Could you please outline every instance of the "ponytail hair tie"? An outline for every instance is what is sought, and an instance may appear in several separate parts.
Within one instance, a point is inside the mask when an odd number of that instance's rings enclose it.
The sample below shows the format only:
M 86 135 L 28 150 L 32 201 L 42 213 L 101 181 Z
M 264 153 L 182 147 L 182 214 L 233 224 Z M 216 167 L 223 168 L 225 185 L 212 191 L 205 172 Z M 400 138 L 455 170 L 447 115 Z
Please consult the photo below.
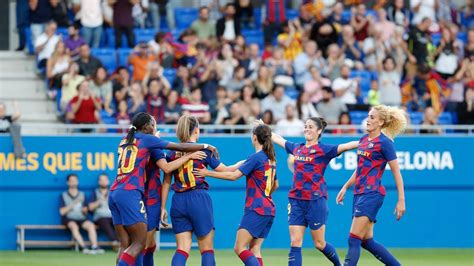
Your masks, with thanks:
M 130 125 L 129 129 L 132 129 L 137 130 L 137 129 L 134 125 Z

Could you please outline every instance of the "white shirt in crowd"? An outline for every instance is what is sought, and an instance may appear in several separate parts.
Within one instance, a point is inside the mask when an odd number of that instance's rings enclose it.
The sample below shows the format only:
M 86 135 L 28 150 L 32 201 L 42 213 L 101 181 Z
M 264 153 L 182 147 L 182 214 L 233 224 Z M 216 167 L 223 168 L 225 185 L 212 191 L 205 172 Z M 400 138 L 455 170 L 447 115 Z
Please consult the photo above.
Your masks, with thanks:
M 82 26 L 90 28 L 94 28 L 102 25 L 103 23 L 102 5 L 101 0 L 74 0 L 73 3 L 76 4 L 80 4 L 80 10 L 76 16 L 76 18 L 80 19 Z
M 49 59 L 52 55 L 55 49 L 56 45 L 60 39 L 60 36 L 55 34 L 49 38 L 47 34 L 46 33 L 42 33 L 36 40 L 35 44 L 35 48 L 45 44 L 43 48 L 39 53 L 37 58 L 38 62 L 44 59 Z
M 421 3 L 420 7 L 418 11 L 414 13 L 414 16 L 412 22 L 413 25 L 420 23 L 423 18 L 426 17 L 430 18 L 433 22 L 436 22 L 436 17 L 435 4 L 436 0 L 410 0 L 411 6 L 412 11 L 414 7 Z
M 301 106 L 301 110 L 302 114 L 301 119 L 304 121 L 311 117 L 320 117 L 320 116 L 314 105 L 311 103 L 306 103 Z
M 223 34 L 223 38 L 226 40 L 235 40 L 236 36 L 234 25 L 234 20 L 227 20 L 225 23 L 225 29 Z
M 304 126 L 304 122 L 303 121 L 296 118 L 294 118 L 291 120 L 289 120 L 285 118 L 277 122 L 275 130 L 276 133 L 282 136 L 301 136 L 303 133 Z
M 395 71 L 385 72 L 387 71 L 382 71 L 379 73 L 380 103 L 387 105 L 394 106 L 401 106 L 401 91 L 400 87 L 401 75 L 399 72 Z
M 334 92 L 348 88 L 349 88 L 340 98 L 339 96 L 340 101 L 345 104 L 356 104 L 357 102 L 356 95 L 357 87 L 358 85 L 356 80 L 350 78 L 346 79 L 342 78 L 343 77 L 338 77 L 333 81 L 332 88 Z

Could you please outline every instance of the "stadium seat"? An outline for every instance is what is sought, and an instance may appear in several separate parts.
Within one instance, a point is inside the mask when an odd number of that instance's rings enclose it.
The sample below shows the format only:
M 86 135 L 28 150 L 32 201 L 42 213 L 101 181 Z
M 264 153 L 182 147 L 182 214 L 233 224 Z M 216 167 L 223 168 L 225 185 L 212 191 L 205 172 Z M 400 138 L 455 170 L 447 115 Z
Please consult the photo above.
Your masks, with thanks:
M 121 48 L 117 49 L 117 60 L 118 66 L 128 66 L 128 58 L 131 53 L 132 53 L 133 49 L 129 48 Z
M 262 22 L 262 12 L 261 8 L 254 8 L 253 13 L 256 27 L 259 28 L 261 28 Z
M 421 112 L 410 112 L 409 115 L 410 116 L 411 124 L 416 125 L 418 125 L 422 123 L 423 119 L 423 113 Z
M 154 39 L 156 32 L 156 30 L 154 29 L 135 29 L 134 31 L 136 44 L 137 43 L 144 42 L 149 42 L 149 41 Z
M 288 87 L 286 88 L 285 89 L 285 94 L 292 99 L 295 100 L 297 99 L 299 95 L 299 91 L 294 87 Z
M 57 34 L 64 40 L 64 39 L 68 37 L 68 28 L 60 27 L 61 28 L 57 28 L 56 33 Z
M 291 20 L 295 19 L 299 17 L 299 13 L 298 10 L 292 9 L 287 9 L 286 12 L 286 16 L 287 20 Z
M 362 92 L 367 92 L 370 90 L 372 77 L 372 73 L 369 71 L 362 70 L 360 71 L 354 70 L 356 71 L 352 71 L 350 75 L 351 78 L 360 78 L 360 88 Z
M 433 33 L 432 35 L 431 33 L 432 44 L 436 46 L 440 43 L 442 37 L 441 33 Z
M 115 51 L 115 49 L 103 48 L 92 48 L 91 50 L 91 54 L 99 59 L 108 71 L 110 73 L 114 71 L 116 69 L 117 65 L 117 59 Z
M 463 31 L 462 32 L 458 32 L 457 37 L 457 39 L 461 40 L 463 43 L 467 43 L 468 40 L 467 36 L 467 32 Z
M 168 69 L 164 69 L 163 75 L 164 75 L 171 85 L 172 85 L 176 77 L 176 69 L 170 68 L 166 68 Z
M 258 44 L 260 48 L 264 47 L 264 38 L 263 31 L 259 30 L 242 30 L 242 34 L 245 38 L 247 44 L 251 44 L 254 43 Z
M 452 115 L 450 112 L 443 112 L 439 115 L 438 119 L 438 123 L 441 125 L 449 125 L 453 124 L 453 120 Z
M 113 28 L 107 28 L 105 32 L 106 37 L 105 40 L 105 47 L 110 48 L 115 48 L 115 33 Z M 127 48 L 127 40 L 124 33 L 123 35 L 122 33 L 122 44 L 121 48 Z
M 192 22 L 198 18 L 199 13 L 197 8 L 176 8 L 174 9 L 175 15 L 175 22 L 176 28 L 183 29 L 189 28 L 192 23 Z
M 351 120 L 352 124 L 356 125 L 360 125 L 362 122 L 367 116 L 367 112 L 365 111 L 352 111 L 349 113 Z
M 342 12 L 342 22 L 343 24 L 347 24 L 350 23 L 351 17 L 351 10 L 347 9 Z

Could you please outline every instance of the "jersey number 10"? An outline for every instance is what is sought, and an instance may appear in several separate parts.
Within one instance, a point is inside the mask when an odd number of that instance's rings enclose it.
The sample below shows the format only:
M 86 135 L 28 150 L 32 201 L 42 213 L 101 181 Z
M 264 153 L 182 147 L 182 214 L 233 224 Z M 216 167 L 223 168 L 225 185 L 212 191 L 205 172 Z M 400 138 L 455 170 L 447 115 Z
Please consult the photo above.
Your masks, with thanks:
M 270 168 L 269 169 L 265 171 L 266 183 L 265 192 L 265 196 L 269 197 L 271 193 L 274 184 L 275 172 L 275 166 L 270 163 Z
M 133 145 L 128 145 L 126 146 L 120 146 L 118 149 L 118 154 L 119 174 L 126 174 L 132 172 L 134 168 L 136 159 L 138 153 L 138 149 L 137 146 Z M 127 159 L 128 156 L 128 161 Z

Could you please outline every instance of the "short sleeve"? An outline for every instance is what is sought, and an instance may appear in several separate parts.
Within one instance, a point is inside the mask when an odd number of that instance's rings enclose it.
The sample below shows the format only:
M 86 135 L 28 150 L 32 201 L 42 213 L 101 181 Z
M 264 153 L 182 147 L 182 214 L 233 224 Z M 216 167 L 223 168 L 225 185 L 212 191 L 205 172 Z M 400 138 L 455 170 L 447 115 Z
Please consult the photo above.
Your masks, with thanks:
M 150 153 L 150 160 L 151 158 L 152 162 L 156 162 L 155 163 L 161 159 L 163 159 L 167 156 L 164 153 L 161 149 L 153 149 Z
M 205 159 L 206 163 L 213 169 L 217 168 L 221 163 L 221 161 L 220 160 L 216 158 L 215 154 L 212 154 L 212 152 L 206 149 L 206 150 L 203 151 L 207 154 L 205 155 L 207 155 Z
M 300 147 L 300 144 L 288 141 L 286 141 L 285 144 L 285 149 L 287 153 L 294 155 L 294 151 L 299 145 Z
M 338 148 L 339 145 L 326 145 L 328 144 L 324 145 L 324 149 L 326 156 L 330 159 L 334 158 L 338 156 L 337 152 Z
M 384 156 L 387 161 L 391 161 L 397 158 L 393 141 L 387 139 L 385 140 L 384 141 L 382 147 L 382 152 Z
M 251 155 L 253 156 L 248 157 L 246 161 L 238 168 L 243 174 L 247 176 L 248 175 L 255 169 L 258 163 L 258 161 L 255 155 Z
M 143 139 L 146 141 L 146 147 L 149 149 L 166 149 L 169 143 L 170 142 L 157 137 L 149 135 Z

